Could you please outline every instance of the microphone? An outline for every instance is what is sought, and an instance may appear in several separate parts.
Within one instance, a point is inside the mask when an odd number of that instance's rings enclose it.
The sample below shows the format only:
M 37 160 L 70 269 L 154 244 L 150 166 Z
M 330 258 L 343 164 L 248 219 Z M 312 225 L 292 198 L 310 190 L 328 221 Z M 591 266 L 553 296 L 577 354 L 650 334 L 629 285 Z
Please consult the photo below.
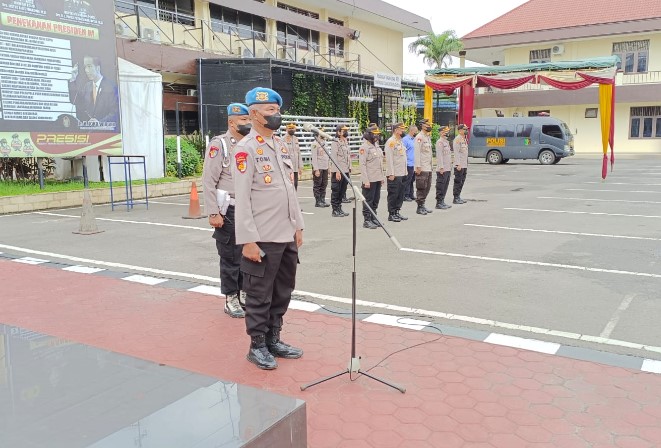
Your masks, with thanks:
M 303 129 L 309 132 L 317 133 L 319 135 L 323 138 L 327 140 L 333 140 L 336 138 L 315 127 L 312 124 L 308 123 L 304 123 L 303 125 Z

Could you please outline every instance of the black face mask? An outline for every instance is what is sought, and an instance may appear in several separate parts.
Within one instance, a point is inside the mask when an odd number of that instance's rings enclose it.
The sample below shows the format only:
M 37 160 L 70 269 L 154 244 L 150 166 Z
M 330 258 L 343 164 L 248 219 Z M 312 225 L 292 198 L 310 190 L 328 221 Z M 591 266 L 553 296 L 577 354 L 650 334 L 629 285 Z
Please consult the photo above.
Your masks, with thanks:
M 289 130 L 288 133 L 289 135 L 294 136 L 296 132 L 293 130 Z
M 400 134 L 400 138 L 401 136 L 402 138 L 406 136 L 408 134 L 404 131 L 403 130 Z
M 269 115 L 262 115 L 266 121 L 264 125 L 267 129 L 274 130 L 274 131 L 279 129 L 282 123 L 282 117 L 280 113 L 275 113 L 277 114 Z
M 249 134 L 251 130 L 252 127 L 251 124 L 243 124 L 241 125 L 237 125 L 237 131 L 240 135 L 245 136 Z
M 346 138 L 347 136 L 348 138 L 348 131 L 344 131 L 342 134 L 342 136 Z

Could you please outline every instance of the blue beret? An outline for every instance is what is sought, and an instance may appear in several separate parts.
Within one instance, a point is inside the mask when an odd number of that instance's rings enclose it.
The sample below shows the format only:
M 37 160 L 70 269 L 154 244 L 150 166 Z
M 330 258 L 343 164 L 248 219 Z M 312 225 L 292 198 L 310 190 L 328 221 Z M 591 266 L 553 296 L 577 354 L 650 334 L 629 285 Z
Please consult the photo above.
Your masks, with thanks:
M 245 101 L 248 106 L 255 104 L 268 104 L 277 103 L 281 107 L 283 103 L 282 97 L 278 93 L 271 89 L 262 87 L 258 87 L 249 91 L 246 95 Z
M 232 103 L 228 105 L 227 110 L 228 116 L 232 116 L 233 115 L 237 116 L 244 115 L 249 115 L 249 111 L 247 107 L 243 104 L 239 103 Z

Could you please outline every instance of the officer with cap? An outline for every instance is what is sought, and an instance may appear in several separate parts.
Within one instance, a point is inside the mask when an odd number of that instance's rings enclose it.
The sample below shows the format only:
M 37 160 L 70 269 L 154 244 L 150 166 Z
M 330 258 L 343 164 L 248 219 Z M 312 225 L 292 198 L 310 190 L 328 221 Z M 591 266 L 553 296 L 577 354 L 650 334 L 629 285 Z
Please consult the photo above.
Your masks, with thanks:
M 399 213 L 403 202 L 405 184 L 404 183 L 407 175 L 406 160 L 406 153 L 403 145 L 402 140 L 406 133 L 404 124 L 400 122 L 393 125 L 393 133 L 386 143 L 385 148 L 388 203 L 389 221 L 398 222 L 409 219 Z
M 294 168 L 289 151 L 281 139 L 273 134 L 281 127 L 282 118 L 280 114 L 282 99 L 278 93 L 268 88 L 257 87 L 246 94 L 246 103 L 249 107 L 252 130 L 235 148 L 233 166 L 236 194 L 236 242 L 243 245 L 241 266 L 246 294 L 246 329 L 251 341 L 247 359 L 261 369 L 274 369 L 278 366 L 274 357 L 301 358 L 303 350 L 284 343 L 280 338 L 284 315 L 288 308 L 295 285 L 298 256 L 298 249 L 303 243 L 303 218 L 294 185 Z
M 452 167 L 452 156 L 450 144 L 447 138 L 450 128 L 446 126 L 440 130 L 440 137 L 436 143 L 437 166 L 436 189 L 436 209 L 448 209 L 452 207 L 446 204 L 444 200 L 449 186 Z
M 359 158 L 360 178 L 362 186 L 362 193 L 365 199 L 363 207 L 363 213 L 364 219 L 363 228 L 375 229 L 380 225 L 365 204 L 367 204 L 376 214 L 380 199 L 381 186 L 384 180 L 383 165 L 383 161 L 384 155 L 378 144 L 379 135 L 382 133 L 376 124 L 371 123 L 367 128 L 363 135 L 363 141 L 359 149 Z
M 226 298 L 224 312 L 233 318 L 243 318 L 245 314 L 240 303 L 240 298 L 242 286 L 242 276 L 240 270 L 240 265 L 242 246 L 236 244 L 235 235 L 235 192 L 231 166 L 234 148 L 241 139 L 250 132 L 251 126 L 248 114 L 248 109 L 245 105 L 238 103 L 232 103 L 227 107 L 228 119 L 228 129 L 226 133 L 213 137 L 209 143 L 205 156 L 203 170 L 204 200 L 204 206 L 209 218 L 209 223 L 214 229 L 213 237 L 216 241 L 216 246 L 220 261 L 220 272 L 221 292 Z
M 296 126 L 293 122 L 286 125 L 286 134 L 283 140 L 290 154 L 294 170 L 294 187 L 297 189 L 299 179 L 302 175 L 303 161 L 298 138 L 296 135 Z
M 337 167 L 331 161 L 331 204 L 333 209 L 332 214 L 333 217 L 344 217 L 350 215 L 342 210 L 342 204 L 347 190 L 348 182 L 342 174 L 343 173 L 349 178 L 351 170 L 350 150 L 347 138 L 349 128 L 345 125 L 338 125 L 336 128 L 336 139 L 331 142 L 331 155 L 338 165 Z
M 326 143 L 323 137 L 313 130 L 313 132 L 315 139 L 311 145 L 311 161 L 313 173 L 313 193 L 316 200 L 315 207 L 327 207 L 330 205 L 325 201 L 328 182 L 329 166 L 329 159 L 328 155 L 324 149 Z M 323 127 L 321 130 L 324 131 Z
M 468 145 L 466 137 L 468 126 L 464 124 L 460 124 L 458 127 L 458 134 L 453 141 L 454 157 L 454 183 L 453 188 L 454 204 L 464 204 L 467 202 L 460 197 L 467 175 L 468 155 Z
M 426 119 L 421 124 L 421 130 L 415 138 L 414 147 L 414 161 L 416 180 L 416 190 L 417 194 L 416 201 L 418 205 L 416 213 L 424 216 L 433 212 L 425 207 L 425 202 L 431 188 L 432 174 L 432 160 L 433 156 L 432 151 L 431 133 L 432 127 Z

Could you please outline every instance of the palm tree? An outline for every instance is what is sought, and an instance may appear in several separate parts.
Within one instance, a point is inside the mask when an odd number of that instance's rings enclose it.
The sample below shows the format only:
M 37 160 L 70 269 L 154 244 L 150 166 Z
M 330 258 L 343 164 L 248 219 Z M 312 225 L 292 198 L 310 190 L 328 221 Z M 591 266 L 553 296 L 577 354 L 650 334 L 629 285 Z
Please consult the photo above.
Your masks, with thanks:
M 423 56 L 423 61 L 433 68 L 447 67 L 448 63 L 453 62 L 450 53 L 459 51 L 463 49 L 463 43 L 456 35 L 454 30 L 448 30 L 438 34 L 431 32 L 425 36 L 421 36 L 409 45 L 409 51 Z

